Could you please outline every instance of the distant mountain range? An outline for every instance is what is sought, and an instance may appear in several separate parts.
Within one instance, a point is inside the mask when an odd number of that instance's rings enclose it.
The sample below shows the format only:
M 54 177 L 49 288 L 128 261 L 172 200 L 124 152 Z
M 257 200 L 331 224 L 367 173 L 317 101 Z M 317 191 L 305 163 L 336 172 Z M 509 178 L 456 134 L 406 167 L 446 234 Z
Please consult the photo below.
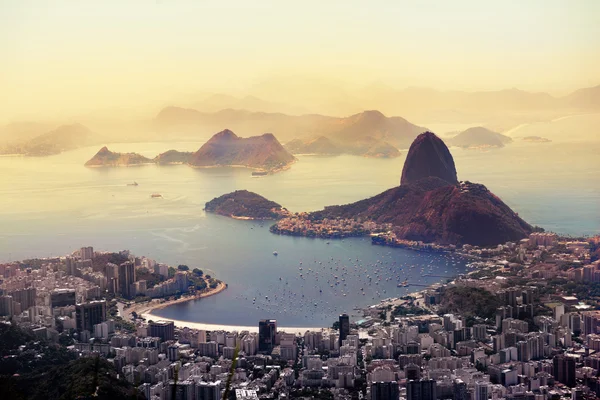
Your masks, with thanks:
M 93 167 L 113 167 L 152 164 L 164 165 L 169 164 L 187 164 L 194 167 L 232 166 L 241 166 L 263 170 L 267 172 L 276 172 L 287 167 L 295 161 L 294 157 L 284 149 L 274 135 L 266 133 L 260 136 L 245 138 L 240 138 L 228 129 L 216 134 L 196 152 L 183 152 L 172 150 L 162 153 L 152 159 L 148 158 L 136 153 L 121 153 L 109 151 L 106 146 L 100 149 L 96 155 L 86 162 L 84 166 Z
M 83 125 L 79 124 L 74 124 L 70 125 L 63 125 L 53 130 L 31 138 L 0 146 L 0 154 L 19 154 L 31 156 L 43 156 L 55 154 L 85 146 L 94 144 L 99 142 L 99 136 Z

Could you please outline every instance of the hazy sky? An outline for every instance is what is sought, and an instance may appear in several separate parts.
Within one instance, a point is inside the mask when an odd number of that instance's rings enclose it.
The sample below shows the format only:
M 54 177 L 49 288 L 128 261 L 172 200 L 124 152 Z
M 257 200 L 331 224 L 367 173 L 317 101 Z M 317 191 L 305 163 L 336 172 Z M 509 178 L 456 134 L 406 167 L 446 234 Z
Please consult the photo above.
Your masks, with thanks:
M 300 1 L 185 1 L 169 0 L 147 1 L 73 0 L 55 1 L 0 0 L 0 120 L 39 116 L 64 115 L 123 107 L 133 111 L 140 111 L 199 92 L 213 91 L 246 94 L 253 85 L 275 75 L 300 80 L 306 76 L 333 79 L 335 83 L 353 90 L 379 81 L 394 87 L 427 86 L 442 89 L 478 90 L 517 87 L 528 90 L 542 90 L 559 93 L 600 83 L 600 1 L 505 0 L 399 1 L 304 0 Z

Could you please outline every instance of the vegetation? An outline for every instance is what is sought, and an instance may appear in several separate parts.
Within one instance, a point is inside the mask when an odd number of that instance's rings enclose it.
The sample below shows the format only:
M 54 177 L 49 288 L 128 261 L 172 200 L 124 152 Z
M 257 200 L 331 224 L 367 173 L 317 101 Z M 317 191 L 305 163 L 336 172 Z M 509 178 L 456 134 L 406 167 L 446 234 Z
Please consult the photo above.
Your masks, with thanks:
M 468 323 L 473 317 L 492 318 L 495 316 L 496 309 L 503 304 L 495 294 L 480 288 L 461 286 L 456 286 L 449 288 L 442 293 L 441 302 L 440 313 L 456 313 L 465 317 Z
M 205 208 L 206 211 L 226 216 L 235 217 L 243 217 L 257 219 L 276 219 L 280 217 L 279 213 L 282 209 L 280 205 L 257 194 L 246 190 L 239 190 L 216 198 L 206 203 Z

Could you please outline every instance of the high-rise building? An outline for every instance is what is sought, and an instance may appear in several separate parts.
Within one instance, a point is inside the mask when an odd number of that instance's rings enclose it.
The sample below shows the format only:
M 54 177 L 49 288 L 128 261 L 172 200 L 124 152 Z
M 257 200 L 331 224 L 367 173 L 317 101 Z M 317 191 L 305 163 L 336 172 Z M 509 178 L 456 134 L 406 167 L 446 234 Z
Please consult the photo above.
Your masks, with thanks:
M 174 321 L 154 321 L 149 323 L 148 336 L 153 337 L 160 337 L 164 341 L 170 340 L 174 340 Z
M 470 400 L 470 396 L 467 389 L 468 389 L 467 385 L 464 381 L 460 379 L 456 379 L 453 384 L 453 400 Z
M 56 289 L 51 292 L 51 307 L 63 307 L 77 304 L 76 303 L 76 291 L 73 289 Z
M 344 313 L 339 316 L 339 344 L 340 348 L 342 346 L 342 342 L 346 339 L 350 332 L 350 328 L 349 317 L 348 315 Z
M 6 295 L 4 296 L 0 296 L 0 316 L 12 316 L 14 313 L 13 300 L 12 296 Z
M 488 382 L 476 382 L 475 385 L 474 400 L 487 400 L 488 398 L 488 394 L 489 386 Z
M 131 299 L 131 298 L 135 297 L 135 290 L 134 283 L 136 279 L 135 267 L 133 263 L 128 261 L 123 263 L 119 267 L 119 278 L 120 294 L 125 298 Z
M 106 301 L 102 300 L 93 301 L 76 305 L 76 324 L 78 332 L 86 330 L 92 332 L 94 325 L 99 324 L 106 321 Z
M 12 300 L 21 304 L 21 310 L 24 311 L 35 305 L 36 297 L 37 292 L 35 288 L 29 288 L 25 289 L 17 290 L 7 293 L 14 298 Z
M 575 359 L 563 354 L 561 354 L 554 357 L 553 362 L 553 374 L 555 379 L 564 384 L 570 387 L 574 387 L 576 383 L 575 373 L 576 367 Z
M 89 246 L 90 247 L 82 247 L 80 250 L 80 258 L 82 261 L 91 260 L 92 260 L 94 254 L 93 247 Z
M 221 381 L 217 381 L 215 382 L 198 382 L 196 385 L 196 400 L 221 400 L 220 394 L 221 388 Z
M 119 266 L 115 264 L 111 263 L 107 263 L 105 267 L 105 275 L 107 279 L 107 288 L 110 293 L 118 293 L 120 289 L 119 280 Z
M 65 261 L 66 267 L 66 271 L 67 275 L 75 276 L 76 274 L 76 270 L 75 272 L 76 266 L 76 262 L 74 258 L 70 257 L 66 257 Z
M 420 380 L 415 380 L 407 382 L 407 400 L 436 400 L 436 381 L 432 379 L 422 379 Z
M 275 340 L 277 332 L 277 327 L 276 320 L 271 319 L 259 320 L 259 351 L 271 352 L 275 344 Z
M 371 396 L 371 400 L 397 400 L 399 397 L 399 388 L 398 383 L 394 381 L 388 382 L 373 382 L 370 388 Z

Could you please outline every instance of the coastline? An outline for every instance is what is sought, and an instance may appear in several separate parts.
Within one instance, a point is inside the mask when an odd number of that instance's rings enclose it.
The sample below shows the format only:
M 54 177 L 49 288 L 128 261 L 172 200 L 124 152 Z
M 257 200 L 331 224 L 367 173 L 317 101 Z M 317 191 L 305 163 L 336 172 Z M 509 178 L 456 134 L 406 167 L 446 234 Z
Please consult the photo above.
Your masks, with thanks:
M 169 306 L 216 295 L 227 288 L 227 284 L 221 281 L 216 288 L 202 293 L 190 296 L 183 296 L 177 299 L 165 301 L 161 301 L 161 299 L 154 299 L 149 302 L 134 304 L 127 308 L 123 308 L 123 313 L 122 317 L 127 320 L 131 320 L 132 313 L 136 312 L 139 316 L 143 316 L 147 319 L 146 315 L 151 315 L 152 311 L 164 308 Z M 161 318 L 157 316 L 153 316 L 154 319 Z

